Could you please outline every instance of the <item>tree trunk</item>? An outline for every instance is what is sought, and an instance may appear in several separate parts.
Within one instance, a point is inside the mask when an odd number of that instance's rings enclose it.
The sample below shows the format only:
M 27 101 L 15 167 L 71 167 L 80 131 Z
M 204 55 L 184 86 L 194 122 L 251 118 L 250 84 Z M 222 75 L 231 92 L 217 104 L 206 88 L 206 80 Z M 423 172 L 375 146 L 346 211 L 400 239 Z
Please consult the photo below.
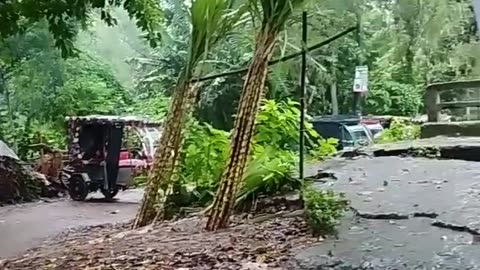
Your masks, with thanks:
M 227 227 L 229 223 L 229 218 L 235 202 L 235 197 L 242 180 L 245 166 L 249 155 L 250 145 L 250 141 L 253 135 L 255 120 L 267 75 L 268 69 L 268 63 L 271 58 L 278 33 L 267 29 L 259 34 L 253 59 L 248 71 L 244 85 L 235 122 L 233 134 L 231 142 L 230 156 L 221 178 L 220 185 L 217 191 L 209 217 L 206 228 L 208 230 L 214 230 Z
M 330 87 L 330 91 L 332 107 L 332 114 L 334 115 L 338 115 L 339 113 L 338 103 L 337 94 L 337 83 L 335 79 L 331 84 Z
M 10 92 L 8 88 L 6 74 L 7 73 L 2 70 L 0 70 L 0 88 L 3 92 L 7 109 L 7 113 L 10 131 L 13 132 L 15 129 L 13 111 L 11 103 L 11 99 Z M 10 142 L 14 152 L 18 154 L 18 145 L 16 137 L 13 137 L 11 142 Z
M 177 85 L 174 95 L 161 136 L 159 145 L 155 152 L 153 166 L 150 170 L 146 189 L 143 198 L 141 207 L 135 219 L 133 228 L 136 228 L 148 225 L 157 217 L 163 218 L 163 210 L 166 194 L 160 194 L 159 192 L 167 193 L 169 189 L 171 179 L 182 143 L 183 135 L 183 129 L 187 115 L 194 102 L 198 89 L 197 85 L 192 85 L 186 80 L 182 80 Z

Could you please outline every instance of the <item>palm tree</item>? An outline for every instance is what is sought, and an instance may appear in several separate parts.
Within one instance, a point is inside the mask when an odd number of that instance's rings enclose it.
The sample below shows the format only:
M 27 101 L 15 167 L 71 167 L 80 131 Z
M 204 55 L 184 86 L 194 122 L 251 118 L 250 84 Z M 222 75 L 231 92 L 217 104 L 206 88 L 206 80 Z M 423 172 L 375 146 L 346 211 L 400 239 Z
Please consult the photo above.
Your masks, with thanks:
M 147 185 L 141 206 L 134 223 L 134 228 L 144 226 L 152 222 L 156 216 L 162 217 L 164 204 L 170 185 L 171 177 L 174 170 L 183 137 L 182 131 L 188 113 L 197 93 L 198 85 L 191 82 L 197 64 L 217 42 L 229 32 L 239 20 L 244 8 L 239 8 L 234 0 L 195 0 L 191 2 L 190 13 L 191 23 L 190 42 L 186 64 L 181 72 L 176 84 L 172 102 L 168 113 L 159 146 L 156 150 L 153 167 L 149 174 Z
M 255 13 L 261 16 L 262 20 L 261 26 L 256 36 L 256 45 L 252 61 L 249 68 L 243 88 L 239 106 L 236 117 L 233 134 L 231 141 L 230 156 L 222 175 L 220 184 L 216 194 L 207 224 L 207 230 L 214 230 L 228 226 L 230 214 L 235 202 L 235 196 L 240 185 L 246 163 L 248 159 L 250 147 L 250 141 L 253 135 L 255 120 L 267 75 L 268 67 L 268 63 L 272 56 L 278 36 L 295 9 L 302 5 L 307 0 L 250 0 L 250 3 Z

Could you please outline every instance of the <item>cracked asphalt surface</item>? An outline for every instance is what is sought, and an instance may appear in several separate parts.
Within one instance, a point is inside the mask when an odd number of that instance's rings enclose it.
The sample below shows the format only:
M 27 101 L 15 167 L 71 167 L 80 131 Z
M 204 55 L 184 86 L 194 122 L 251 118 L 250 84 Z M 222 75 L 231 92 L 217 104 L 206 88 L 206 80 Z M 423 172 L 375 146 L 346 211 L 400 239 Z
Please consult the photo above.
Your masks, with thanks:
M 64 231 L 71 228 L 108 223 L 123 222 L 133 219 L 139 206 L 139 202 L 142 197 L 142 190 L 137 189 L 133 189 L 118 193 L 117 199 L 112 202 L 107 202 L 102 199 L 102 195 L 96 194 L 85 202 L 77 202 L 66 199 L 50 202 L 40 202 L 0 207 L 0 259 L 12 256 L 18 255 L 31 248 L 40 245 L 43 241 Z
M 297 255 L 297 259 L 302 269 L 394 269 L 398 270 L 441 269 L 457 270 L 480 269 L 480 166 L 480 162 L 473 162 L 458 160 L 442 160 L 419 158 L 381 157 L 369 158 L 365 157 L 354 160 L 335 159 L 311 168 L 311 172 L 320 169 L 334 173 L 337 179 L 317 184 L 319 188 L 328 188 L 345 193 L 355 211 L 351 211 L 343 220 L 338 231 L 338 239 L 328 239 L 320 245 L 306 249 Z M 430 217 L 414 217 L 415 213 L 425 215 Z M 448 228 L 433 226 L 434 222 Z

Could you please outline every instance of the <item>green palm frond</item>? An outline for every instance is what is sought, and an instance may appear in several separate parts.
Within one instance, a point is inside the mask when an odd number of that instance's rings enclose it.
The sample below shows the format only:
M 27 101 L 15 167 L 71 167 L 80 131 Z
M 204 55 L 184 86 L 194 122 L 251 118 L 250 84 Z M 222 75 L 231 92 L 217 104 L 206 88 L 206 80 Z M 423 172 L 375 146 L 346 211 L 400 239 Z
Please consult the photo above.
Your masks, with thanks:
M 308 0 L 249 0 L 250 6 L 254 14 L 261 18 L 262 18 L 262 28 L 269 27 L 271 31 L 279 32 L 283 29 L 287 21 L 295 10 L 308 2 Z
M 193 68 L 200 59 L 206 56 L 211 47 L 214 45 L 240 22 L 246 10 L 246 9 L 242 7 L 234 9 L 229 9 L 236 3 L 226 0 L 194 0 L 190 9 L 191 17 L 191 41 L 189 51 L 189 55 L 187 63 L 186 72 L 191 73 L 193 72 Z

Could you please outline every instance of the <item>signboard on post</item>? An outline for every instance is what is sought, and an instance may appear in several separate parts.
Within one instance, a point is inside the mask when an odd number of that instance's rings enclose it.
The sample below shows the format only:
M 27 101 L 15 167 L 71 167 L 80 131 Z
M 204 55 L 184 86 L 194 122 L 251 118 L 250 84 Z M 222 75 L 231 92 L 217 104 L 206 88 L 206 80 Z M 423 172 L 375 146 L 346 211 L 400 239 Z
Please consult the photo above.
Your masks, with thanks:
M 366 66 L 357 66 L 356 68 L 354 81 L 353 88 L 353 92 L 360 93 L 364 93 L 368 92 L 368 67 Z

